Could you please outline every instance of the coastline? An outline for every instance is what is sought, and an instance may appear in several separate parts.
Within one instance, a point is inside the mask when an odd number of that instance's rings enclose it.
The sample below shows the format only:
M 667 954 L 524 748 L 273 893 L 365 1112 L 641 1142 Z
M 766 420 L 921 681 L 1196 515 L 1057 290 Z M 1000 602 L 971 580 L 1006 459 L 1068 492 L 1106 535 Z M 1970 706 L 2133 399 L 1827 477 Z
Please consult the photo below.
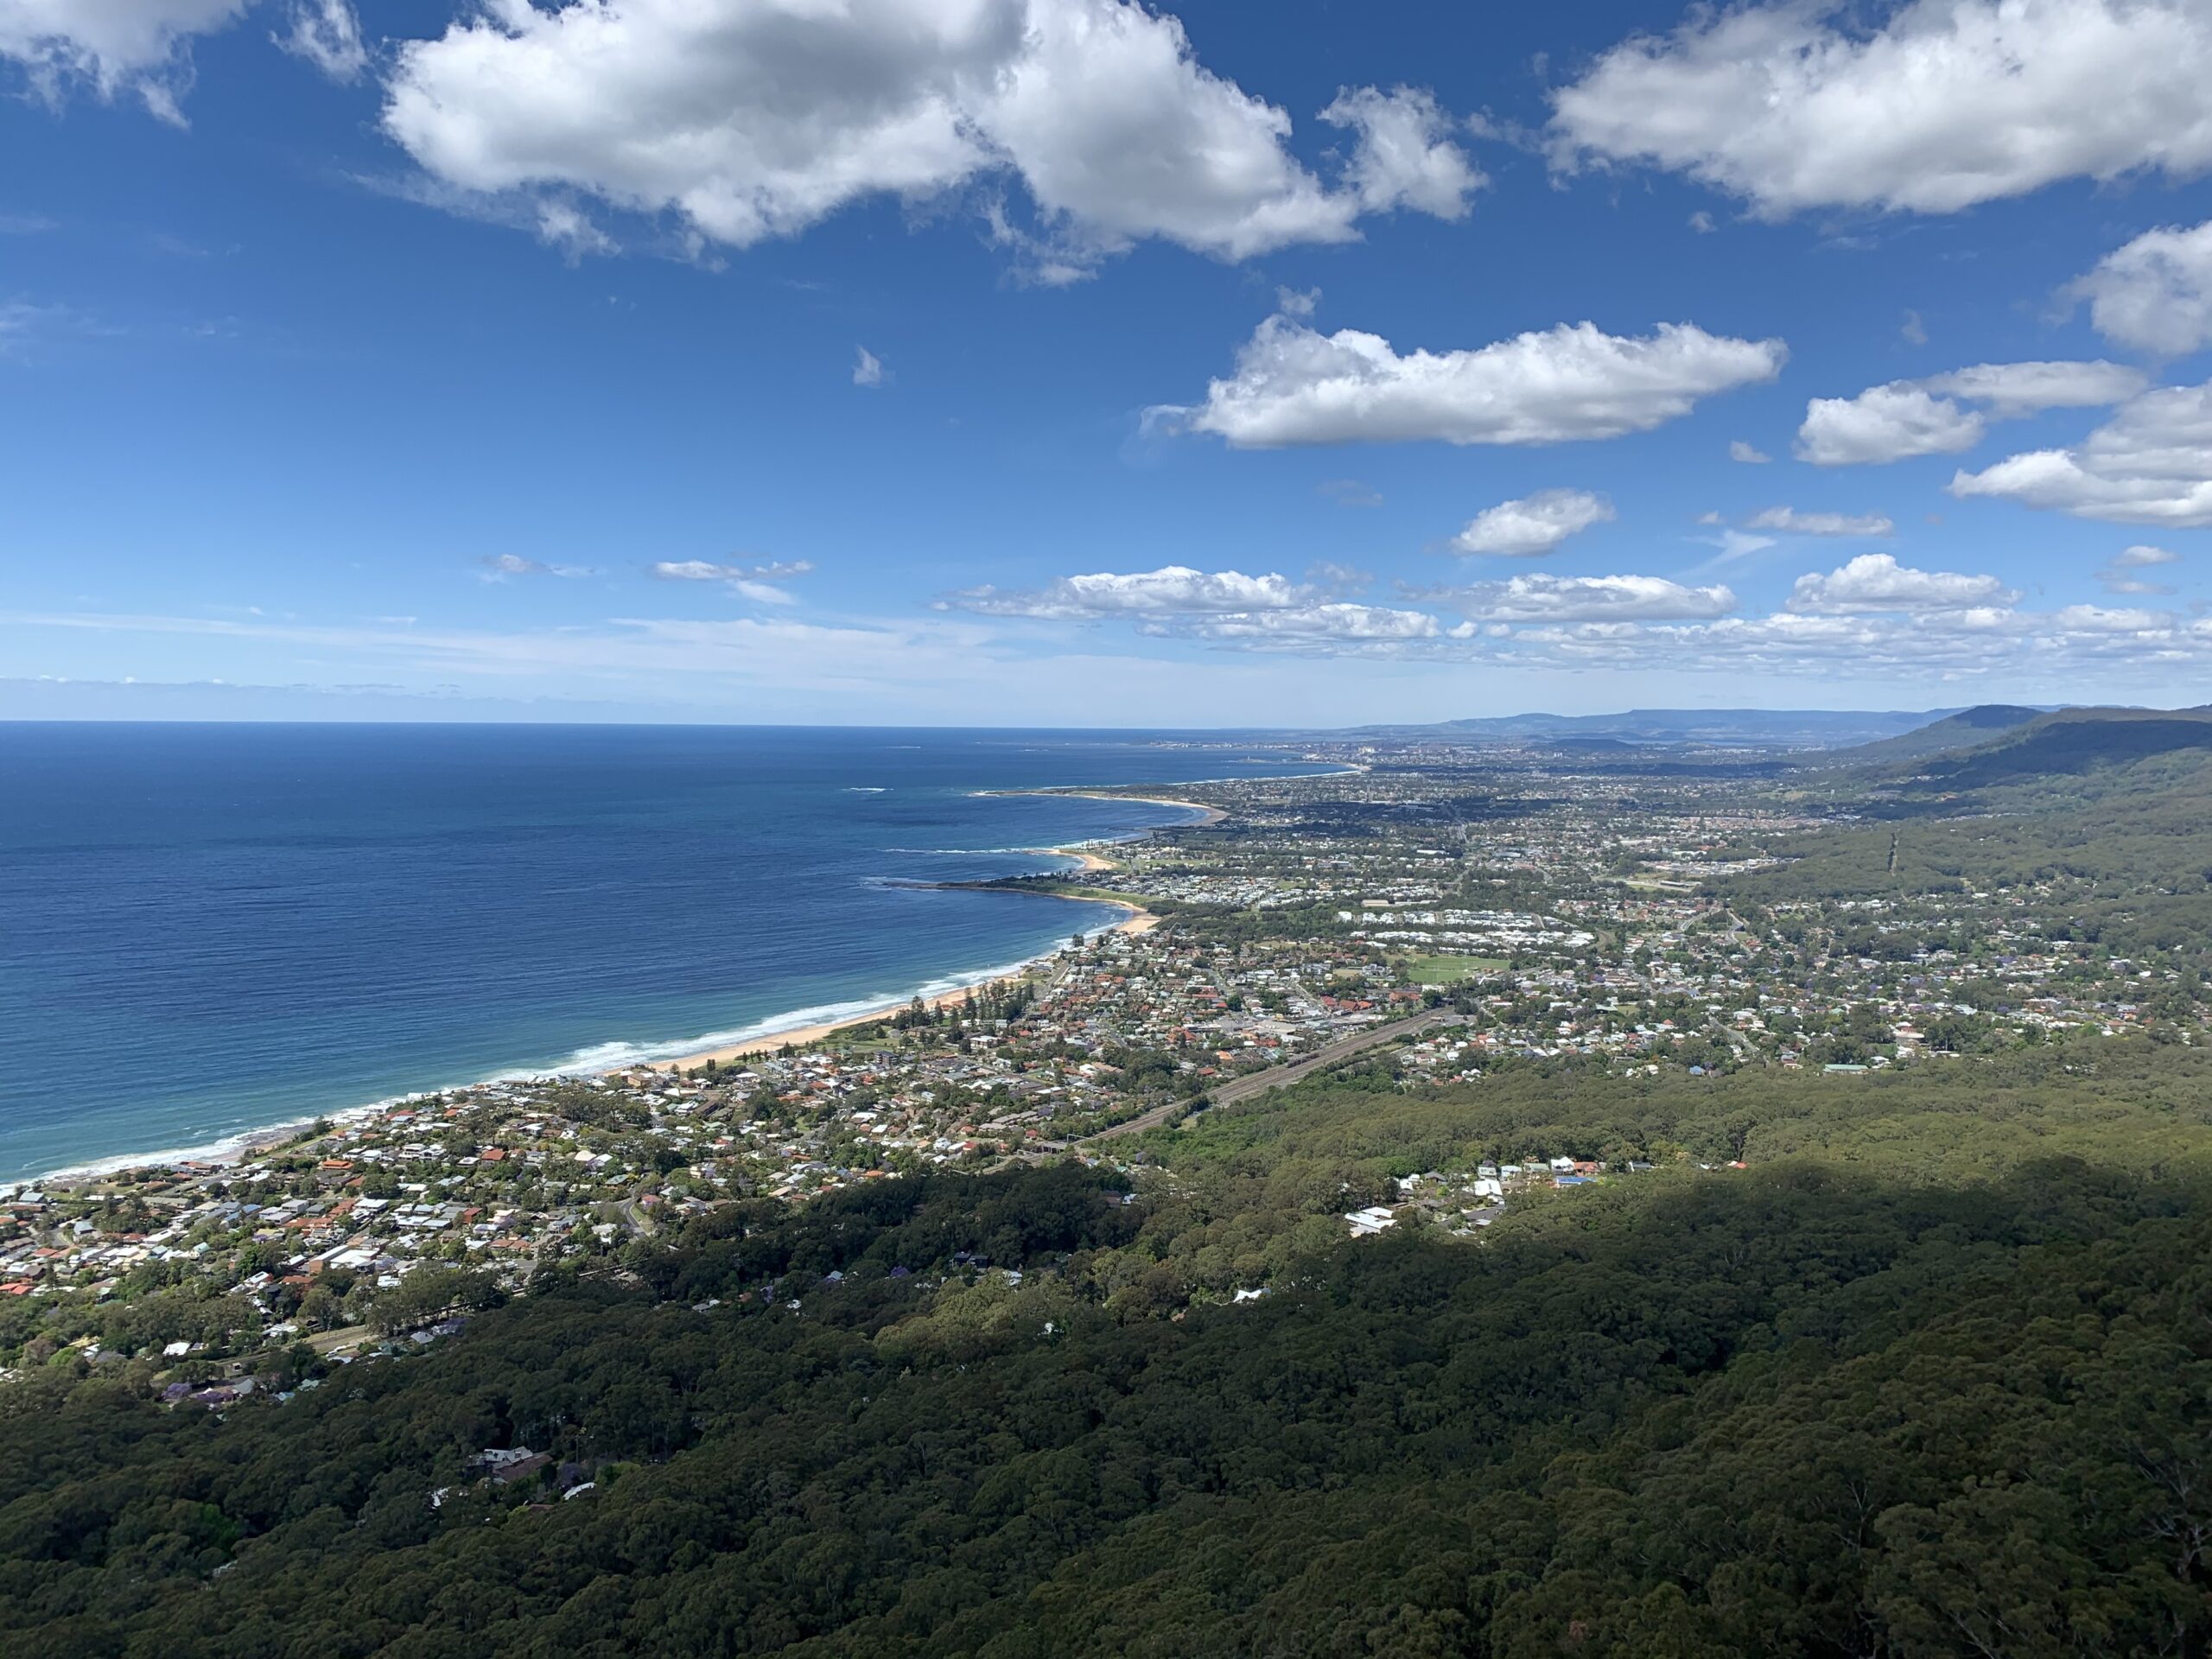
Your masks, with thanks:
M 678 1071 L 713 1062 L 719 1065 L 823 1041 L 840 1032 L 874 1023 L 912 1004 L 910 995 L 832 1020 L 770 1033 L 739 1042 L 651 1063 L 652 1071 Z M 1032 958 L 1010 969 L 997 971 L 958 988 L 921 999 L 925 1007 L 935 1012 L 961 1005 L 985 988 L 1016 982 L 1058 952 L 1057 944 L 1052 950 Z M 1138 934 L 1151 931 L 1160 920 L 1155 913 L 1117 901 L 1064 894 L 1039 894 L 1070 902 L 1109 905 L 1131 912 L 1108 931 Z M 1114 868 L 1102 860 L 1084 868 Z
M 835 1020 L 768 1033 L 739 1042 L 710 1048 L 652 1064 L 653 1070 L 677 1071 L 712 1061 L 719 1065 L 789 1047 L 804 1047 L 848 1029 L 874 1022 L 912 1004 L 912 995 Z M 1056 944 L 1053 950 L 951 990 L 922 998 L 925 1007 L 933 1012 L 960 1005 L 983 989 L 1017 982 L 1058 951 Z M 1039 894 L 1071 902 L 1106 905 L 1128 912 L 1108 931 L 1141 935 L 1157 926 L 1160 918 L 1134 902 L 1066 894 Z M 1112 861 L 1080 845 L 1024 850 L 1076 860 L 1077 872 L 1091 873 L 1120 868 Z
M 336 1124 L 372 1117 L 453 1091 L 493 1084 L 562 1077 L 602 1077 L 634 1070 L 676 1070 L 804 1046 L 855 1026 L 870 1023 L 909 1005 L 917 995 L 933 1010 L 957 1004 L 983 988 L 1017 981 L 1058 951 L 1052 950 L 1014 964 L 956 976 L 950 988 L 933 991 L 928 984 L 904 995 L 839 1010 L 835 1018 L 781 1027 L 778 1021 L 804 1018 L 814 1010 L 793 1010 L 756 1022 L 755 1033 L 735 1041 L 694 1049 L 680 1041 L 640 1046 L 620 1040 L 582 1046 L 563 1064 L 505 1068 L 483 1077 L 360 1103 L 312 1111 L 181 1147 L 103 1155 L 0 1180 L 0 1187 L 23 1190 L 90 1185 L 125 1171 L 236 1165 L 305 1136 L 319 1124 Z M 1066 894 L 1039 894 L 1076 903 L 1108 905 L 1127 913 L 1108 931 L 1142 933 L 1158 925 L 1160 918 L 1134 902 Z M 1115 863 L 1080 844 L 1021 850 L 1075 861 L 1073 874 L 1116 868 Z M 1124 800 L 1210 812 L 1187 802 L 1072 791 L 976 791 L 981 794 L 1085 795 L 1090 798 Z M 613 1047 L 633 1051 L 620 1059 L 583 1061 L 585 1057 Z M 652 1049 L 684 1048 L 673 1058 L 648 1058 Z M 1141 839 L 1154 832 L 1149 828 L 1128 839 Z
M 1125 794 L 1098 789 L 1057 788 L 1038 788 L 1034 789 L 978 791 L 977 794 L 988 797 L 1010 797 L 1046 798 L 1083 798 L 1116 802 L 1135 802 L 1174 808 L 1199 815 L 1180 825 L 1165 825 L 1160 828 L 1210 827 L 1227 820 L 1229 814 L 1224 810 L 1196 802 L 1157 796 Z M 1066 849 L 1052 849 L 1057 852 L 1071 851 Z

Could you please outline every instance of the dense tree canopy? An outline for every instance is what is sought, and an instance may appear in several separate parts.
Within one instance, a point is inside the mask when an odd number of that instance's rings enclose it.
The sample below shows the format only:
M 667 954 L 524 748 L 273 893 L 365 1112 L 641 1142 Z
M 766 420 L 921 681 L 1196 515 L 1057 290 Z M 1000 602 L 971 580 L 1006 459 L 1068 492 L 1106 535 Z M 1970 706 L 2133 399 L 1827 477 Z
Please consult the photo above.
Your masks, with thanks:
M 2210 1640 L 2212 1192 L 2175 1129 L 2202 1114 L 2202 1056 L 2138 1043 L 2082 1058 L 2026 1055 L 1962 1118 L 1963 1071 L 1787 1093 L 1727 1083 L 1702 1093 L 1509 1085 L 1484 1100 L 1321 1086 L 1161 1139 L 1167 1167 L 1128 1203 L 1120 1179 L 1072 1165 L 875 1183 L 805 1208 L 731 1207 L 612 1281 L 550 1282 L 427 1354 L 343 1367 L 288 1402 L 166 1410 L 124 1382 L 54 1374 L 10 1391 L 0 1448 L 0 1647 L 39 1655 L 1177 1654 L 2200 1654 Z M 1694 1142 L 1738 1113 L 1757 1113 L 1751 1169 L 1698 1173 L 1693 1160 L 1522 1208 L 1478 1243 L 1422 1233 L 1345 1240 L 1339 1174 L 1427 1155 L 1421 1135 Z M 544 1450 L 594 1483 L 575 1498 L 478 1479 L 471 1458 L 506 1445 Z M 1990 1123 L 2001 1179 L 1958 1176 L 1951 1138 Z M 1216 1300 L 1205 1282 L 1249 1271 L 1273 1286 L 1257 1300 Z

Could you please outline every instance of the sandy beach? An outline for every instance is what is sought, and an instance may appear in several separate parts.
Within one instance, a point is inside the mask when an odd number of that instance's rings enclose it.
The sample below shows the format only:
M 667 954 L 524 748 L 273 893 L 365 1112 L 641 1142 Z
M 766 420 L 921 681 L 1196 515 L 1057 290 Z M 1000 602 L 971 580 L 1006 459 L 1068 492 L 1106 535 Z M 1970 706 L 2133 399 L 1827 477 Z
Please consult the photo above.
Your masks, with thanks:
M 653 1064 L 655 1071 L 696 1068 L 713 1059 L 718 1065 L 785 1048 L 804 1047 L 846 1029 L 877 1022 L 908 1005 L 895 1003 L 837 1020 L 797 1027 Z M 1110 930 L 1138 935 L 1158 926 L 1160 918 L 1130 901 L 1049 894 L 1082 904 L 1110 904 L 1131 912 Z M 957 1006 L 988 988 L 1019 981 L 1038 962 L 1049 959 L 1042 956 L 1014 972 L 928 999 L 924 1005 L 933 1011 Z M 1114 861 L 1078 848 L 1055 848 L 1039 850 L 1079 860 L 1081 873 L 1117 868 Z

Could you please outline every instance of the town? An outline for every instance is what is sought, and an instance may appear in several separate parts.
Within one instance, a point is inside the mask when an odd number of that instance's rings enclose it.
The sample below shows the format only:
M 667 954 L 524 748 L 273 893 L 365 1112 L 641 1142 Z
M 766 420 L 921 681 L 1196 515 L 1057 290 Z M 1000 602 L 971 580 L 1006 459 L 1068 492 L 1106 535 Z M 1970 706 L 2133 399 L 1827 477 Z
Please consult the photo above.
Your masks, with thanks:
M 1012 904 L 1065 904 L 1068 943 L 1008 978 L 866 1018 L 803 1045 L 773 1038 L 741 1055 L 589 1076 L 488 1083 L 304 1127 L 221 1161 L 187 1161 L 0 1187 L 0 1357 L 10 1373 L 54 1362 L 124 1372 L 175 1402 L 222 1408 L 257 1389 L 282 1397 L 339 1364 L 427 1346 L 548 1270 L 620 1274 L 632 1248 L 734 1201 L 789 1202 L 926 1169 L 1081 1159 L 1148 1185 L 1178 1179 L 1160 1141 L 1201 1113 L 1247 1109 L 1273 1088 L 1343 1065 L 1384 1066 L 1396 1091 L 1464 1087 L 1530 1064 L 1698 1077 L 1761 1068 L 1854 1077 L 1897 1067 L 1960 1065 L 2069 1033 L 2196 1043 L 2204 1027 L 2201 971 L 2172 953 L 2082 937 L 2068 921 L 2081 881 L 2064 871 L 1870 895 L 1822 888 L 1821 849 L 1866 832 L 1848 799 L 1825 804 L 1749 768 L 1637 768 L 1535 748 L 1313 744 L 1317 775 L 1179 789 L 1209 820 L 1069 855 L 1062 869 L 990 882 Z M 1560 1143 L 1399 1173 L 1393 1191 L 1340 1215 L 1351 1236 L 1372 1236 L 1414 1218 L 1476 1242 L 1516 1204 L 1573 1202 L 1575 1191 L 1649 1170 L 1618 1147 Z

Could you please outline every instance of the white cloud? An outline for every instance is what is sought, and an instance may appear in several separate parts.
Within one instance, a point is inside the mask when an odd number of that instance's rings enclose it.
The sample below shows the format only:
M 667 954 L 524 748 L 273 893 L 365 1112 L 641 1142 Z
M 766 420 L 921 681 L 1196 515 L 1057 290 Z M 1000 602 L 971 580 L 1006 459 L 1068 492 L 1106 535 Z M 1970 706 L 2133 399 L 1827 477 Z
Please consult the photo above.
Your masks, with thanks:
M 734 247 L 796 234 L 856 200 L 887 194 L 915 201 L 1007 173 L 1020 177 L 1036 211 L 1033 227 L 997 211 L 993 226 L 1045 281 L 1071 281 L 1134 242 L 1154 237 L 1230 260 L 1295 244 L 1356 240 L 1360 213 L 1403 206 L 1457 216 L 1480 177 L 1442 135 L 1441 118 L 1426 93 L 1345 91 L 1323 118 L 1357 134 L 1340 184 L 1326 184 L 1289 151 L 1289 117 L 1198 64 L 1179 22 L 1125 0 L 854 0 L 800 6 L 787 0 L 584 0 L 543 10 L 519 0 L 491 0 L 485 10 L 402 49 L 389 84 L 385 128 L 436 180 L 470 193 L 583 191 L 626 210 L 675 215 L 690 234 Z
M 2077 447 L 2017 454 L 1977 474 L 1958 472 L 1948 488 L 1955 497 L 2009 497 L 2033 507 L 2110 522 L 2188 527 L 2212 524 L 2212 381 L 2195 386 L 2158 388 L 2131 401 Z
M 156 116 L 181 125 L 178 99 L 189 83 L 188 39 L 232 24 L 245 10 L 249 0 L 0 0 L 0 57 L 22 64 L 38 94 L 54 102 L 74 82 L 86 82 L 105 99 L 126 91 L 137 94 Z
M 1319 584 L 1332 597 L 1338 597 L 1361 591 L 1371 585 L 1374 580 L 1373 573 L 1357 568 L 1331 561 L 1318 561 L 1309 566 L 1305 573 L 1308 581 Z
M 1995 420 L 2021 418 L 2049 409 L 2095 407 L 2119 403 L 2142 391 L 2148 381 L 2139 370 L 2101 360 L 2084 361 L 2038 361 L 1980 365 L 1925 378 L 1916 384 L 1932 392 L 1986 405 L 1988 416 Z
M 1344 179 L 1367 212 L 1388 212 L 1404 206 L 1452 221 L 1465 216 L 1466 197 L 1488 181 L 1449 137 L 1453 124 L 1427 91 L 1401 86 L 1387 93 L 1372 87 L 1344 91 L 1319 114 L 1322 120 L 1357 134 Z
M 284 34 L 273 37 L 283 50 L 308 61 L 334 81 L 351 82 L 368 67 L 369 56 L 361 37 L 358 20 L 348 0 L 295 0 L 289 13 L 289 26 Z
M 1748 527 L 1755 531 L 1766 530 L 1805 536 L 1852 537 L 1889 537 L 1894 533 L 1894 524 L 1888 517 L 1878 515 L 1849 515 L 1834 512 L 1801 512 L 1785 505 L 1764 510 L 1747 521 Z
M 1235 645 L 1246 648 L 1315 652 L 1432 641 L 1447 638 L 1447 631 L 1434 617 L 1421 612 L 1347 602 L 1322 602 L 1295 608 L 1211 614 L 1144 625 L 1146 631 Z
M 1616 511 L 1605 498 L 1583 490 L 1552 489 L 1492 506 L 1478 514 L 1451 543 L 1452 550 L 1465 555 L 1533 556 L 1553 553 L 1568 537 L 1596 524 L 1614 520 Z
M 2159 631 L 2171 624 L 2171 619 L 2164 613 L 2140 608 L 2116 609 L 2081 604 L 2063 607 L 2050 615 L 2049 623 L 2053 627 L 2075 632 L 2137 634 Z
M 2178 356 L 2212 344 L 2212 219 L 2190 229 L 2170 227 L 2149 231 L 2110 254 L 2071 287 L 2073 296 L 2089 300 L 2094 326 L 2108 339 L 2145 351 Z
M 1747 442 L 1740 439 L 1732 441 L 1729 447 L 1729 458 L 1737 463 L 1758 465 L 1770 463 L 1771 457 Z
M 537 234 L 543 243 L 560 251 L 572 265 L 586 255 L 607 255 L 616 251 L 616 244 L 573 203 L 549 197 L 535 203 Z
M 723 583 L 747 597 L 770 603 L 785 604 L 797 602 L 788 593 L 766 584 L 810 573 L 814 568 L 810 561 L 773 562 L 747 565 L 735 565 L 701 560 L 657 562 L 647 566 L 648 574 L 658 580 Z
M 1188 429 L 1217 434 L 1240 448 L 1359 442 L 1440 441 L 1458 444 L 1529 444 L 1611 437 L 1649 429 L 1688 412 L 1700 397 L 1775 378 L 1788 353 L 1780 340 L 1751 341 L 1710 334 L 1691 324 L 1662 324 L 1651 336 L 1628 339 L 1604 334 L 1590 322 L 1525 334 L 1474 350 L 1398 353 L 1379 335 L 1351 330 L 1325 334 L 1281 314 L 1264 321 L 1239 353 L 1233 378 L 1211 381 L 1205 403 L 1195 409 L 1154 412 L 1175 416 Z
M 1093 573 L 1055 579 L 1040 589 L 1007 592 L 988 586 L 947 594 L 938 606 L 991 615 L 1058 620 L 1085 620 L 1224 614 L 1300 608 L 1311 603 L 1313 592 L 1275 574 L 1249 575 L 1234 570 L 1210 573 L 1179 565 L 1143 573 Z
M 856 358 L 852 372 L 852 382 L 855 386 L 872 389 L 880 388 L 885 382 L 885 372 L 881 361 L 864 346 L 855 346 Z
M 1885 611 L 1966 611 L 1974 607 L 2008 608 L 2018 597 L 1995 576 L 1923 571 L 1903 566 L 1890 554 L 1862 554 L 1827 575 L 1807 574 L 1797 580 L 1785 607 L 1796 614 L 1832 616 Z
M 2212 167 L 2212 16 L 2199 0 L 1913 0 L 1872 29 L 1853 28 L 1851 13 L 1833 3 L 1806 3 L 1698 10 L 1670 36 L 1637 35 L 1607 52 L 1586 77 L 1554 94 L 1558 159 L 1644 162 L 1681 172 L 1745 200 L 1768 219 L 1815 207 L 1856 207 L 1940 213 L 2024 194 L 2069 176 L 2108 179 L 2149 168 L 2184 178 Z
M 2142 391 L 2145 380 L 2138 370 L 2099 360 L 1984 364 L 1916 380 L 1893 382 L 1867 389 L 1853 398 L 1811 398 L 1798 435 L 1797 455 L 1815 465 L 1881 464 L 1914 456 L 1964 451 L 1980 441 L 1990 421 L 2020 418 L 2051 408 L 2099 406 L 2119 402 Z
M 937 608 L 993 616 L 1060 621 L 1126 621 L 1152 637 L 1197 640 L 1233 649 L 1319 655 L 1390 655 L 1411 646 L 1432 647 L 1458 636 L 1427 613 L 1349 601 L 1330 595 L 1367 582 L 1366 574 L 1324 564 L 1312 573 L 1323 586 L 1299 585 L 1275 573 L 1251 575 L 1234 570 L 1211 573 L 1178 565 L 1143 573 L 1096 573 L 1058 578 L 1037 589 L 1009 591 L 987 587 L 949 594 L 936 601 Z
M 1642 575 L 1564 577 L 1539 573 L 1518 575 L 1503 582 L 1420 591 L 1414 597 L 1452 603 L 1468 617 L 1488 622 L 1573 622 L 1630 620 L 1650 621 L 1719 618 L 1736 609 L 1736 595 L 1726 586 L 1688 587 L 1667 579 Z
M 1909 343 L 1916 346 L 1925 346 L 1929 340 L 1929 335 L 1923 321 L 1917 310 L 1908 308 L 1904 313 L 1899 329 L 1900 336 Z
M 787 590 L 767 582 L 745 578 L 734 578 L 730 582 L 731 588 L 742 596 L 759 603 L 784 606 L 798 603 L 797 597 Z
M 1809 399 L 1796 449 L 1799 458 L 1816 465 L 1879 464 L 1922 454 L 1961 452 L 1974 446 L 1983 436 L 1986 425 L 1983 416 L 1904 382 L 1870 388 L 1855 397 Z
M 2110 562 L 2115 568 L 2135 569 L 2164 566 L 2178 562 L 2180 556 L 2170 550 L 2148 544 L 2136 544 L 2125 549 Z

